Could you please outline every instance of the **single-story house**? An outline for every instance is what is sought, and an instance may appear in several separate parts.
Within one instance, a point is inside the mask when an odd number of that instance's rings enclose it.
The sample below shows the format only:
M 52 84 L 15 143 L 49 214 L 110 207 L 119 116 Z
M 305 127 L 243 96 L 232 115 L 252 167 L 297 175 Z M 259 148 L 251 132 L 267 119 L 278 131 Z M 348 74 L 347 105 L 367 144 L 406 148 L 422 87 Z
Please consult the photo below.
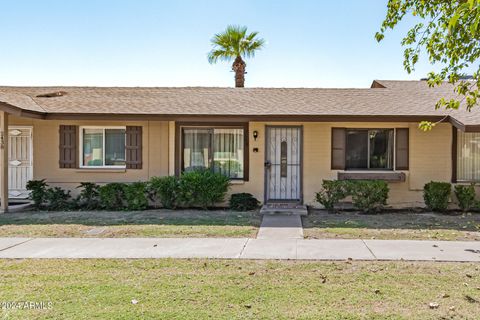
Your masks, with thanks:
M 423 206 L 422 191 L 424 184 L 432 180 L 462 182 L 480 180 L 480 113 L 476 111 L 434 109 L 438 98 L 453 96 L 452 87 L 447 84 L 430 89 L 425 81 L 390 81 L 374 80 L 370 88 L 355 89 L 301 88 L 219 88 L 197 87 L 168 88 L 124 87 L 0 87 L 1 136 L 0 141 L 1 164 L 0 181 L 2 200 L 7 197 L 13 199 L 26 197 L 25 183 L 31 179 L 45 179 L 50 184 L 74 190 L 80 182 L 87 181 L 99 183 L 145 181 L 154 176 L 179 175 L 182 171 L 206 167 L 223 173 L 232 179 L 231 193 L 248 192 L 264 202 L 293 202 L 315 206 L 315 193 L 320 190 L 322 179 L 384 179 L 390 182 L 390 206 Z M 424 120 L 439 122 L 432 131 L 424 132 L 418 129 L 419 122 Z

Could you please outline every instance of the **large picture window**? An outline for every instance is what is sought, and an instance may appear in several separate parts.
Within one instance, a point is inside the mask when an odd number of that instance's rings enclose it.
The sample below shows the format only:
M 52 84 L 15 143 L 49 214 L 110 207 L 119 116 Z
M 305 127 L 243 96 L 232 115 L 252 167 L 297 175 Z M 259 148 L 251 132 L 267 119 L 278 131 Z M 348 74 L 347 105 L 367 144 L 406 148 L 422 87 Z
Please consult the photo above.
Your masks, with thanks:
M 345 168 L 347 169 L 356 170 L 393 170 L 394 142 L 394 129 L 346 129 Z
M 125 142 L 125 127 L 109 127 L 107 128 L 81 127 L 81 167 L 101 167 L 124 168 L 126 163 Z
M 183 153 L 182 166 L 184 171 L 188 171 L 200 169 L 209 169 L 223 174 L 232 179 L 244 179 L 244 151 L 245 133 L 243 128 L 191 128 L 185 127 L 182 129 Z
M 480 133 L 466 133 L 459 130 L 457 132 L 457 181 L 480 181 Z

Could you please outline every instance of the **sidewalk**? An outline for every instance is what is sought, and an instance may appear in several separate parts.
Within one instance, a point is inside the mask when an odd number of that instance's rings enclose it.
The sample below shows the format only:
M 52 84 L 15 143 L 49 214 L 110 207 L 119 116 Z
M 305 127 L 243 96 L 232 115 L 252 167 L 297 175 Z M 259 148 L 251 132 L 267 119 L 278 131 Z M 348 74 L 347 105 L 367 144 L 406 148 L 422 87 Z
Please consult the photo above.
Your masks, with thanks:
M 256 239 L 304 239 L 302 223 L 300 215 L 263 215 L 262 222 L 257 235 Z
M 339 240 L 273 239 L 221 238 L 0 238 L 0 258 L 207 258 L 240 259 L 342 260 L 395 260 L 480 262 L 480 242 L 442 241 L 377 240 Z

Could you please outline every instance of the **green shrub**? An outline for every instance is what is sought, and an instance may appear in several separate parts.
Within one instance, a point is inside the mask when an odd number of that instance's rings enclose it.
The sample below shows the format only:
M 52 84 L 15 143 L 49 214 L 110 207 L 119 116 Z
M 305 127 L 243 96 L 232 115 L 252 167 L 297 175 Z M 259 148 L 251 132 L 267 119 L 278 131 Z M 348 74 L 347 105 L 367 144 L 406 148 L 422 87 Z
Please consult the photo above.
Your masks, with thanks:
M 75 208 L 76 206 L 71 197 L 70 190 L 66 191 L 59 187 L 55 187 L 51 188 L 47 188 L 45 198 L 47 204 L 46 205 L 47 210 L 57 211 L 60 210 L 70 210 Z
M 468 211 L 474 207 L 476 202 L 475 184 L 473 183 L 467 186 L 463 185 L 456 185 L 454 188 L 454 192 L 458 201 L 458 204 L 461 210 L 465 212 Z
M 193 171 L 185 172 L 181 175 L 179 184 L 180 190 L 180 194 L 179 199 L 182 204 L 188 206 L 196 206 L 205 209 L 212 206 L 216 203 L 223 201 L 228 190 L 229 186 L 229 178 L 219 173 L 215 173 L 209 170 L 195 170 Z
M 88 182 L 83 182 L 77 187 L 82 189 L 77 199 L 78 206 L 82 209 L 91 210 L 99 209 L 100 205 L 99 192 L 100 186 L 94 183 Z
M 386 205 L 388 197 L 389 192 L 389 188 L 387 182 L 380 180 L 358 180 L 356 181 L 350 181 L 348 186 L 349 192 L 352 197 L 352 203 L 355 208 L 367 213 L 379 212 Z
M 33 203 L 34 208 L 38 210 L 42 208 L 46 201 L 47 191 L 47 184 L 44 179 L 40 180 L 31 180 L 27 182 L 26 187 L 27 190 L 30 191 L 30 199 L 33 200 L 34 204 Z
M 441 212 L 446 210 L 448 206 L 448 203 L 451 192 L 451 184 L 447 182 L 437 182 L 431 181 L 424 186 L 423 195 L 426 206 L 431 210 Z
M 229 203 L 229 205 L 232 210 L 239 211 L 249 211 L 254 210 L 258 207 L 260 203 L 252 194 L 248 193 L 235 193 L 237 194 L 232 194 Z
M 322 180 L 322 190 L 316 193 L 316 200 L 321 204 L 328 210 L 330 211 L 334 210 L 334 206 L 341 200 L 345 198 L 348 195 L 348 191 L 346 181 L 338 180 Z
M 143 210 L 147 209 L 148 205 L 148 201 L 146 191 L 146 183 L 142 182 L 136 182 L 129 184 L 125 184 L 123 185 L 126 207 L 127 210 Z
M 178 205 L 179 198 L 180 194 L 179 178 L 175 176 L 167 176 L 163 177 L 155 177 L 151 178 L 148 184 L 148 192 L 151 200 L 156 202 L 160 202 L 164 208 L 171 209 L 175 209 Z
M 389 188 L 387 182 L 380 180 L 323 180 L 322 185 L 322 189 L 316 193 L 316 200 L 328 210 L 330 211 L 334 210 L 335 205 L 348 196 L 352 196 L 352 200 L 353 206 L 357 209 L 367 213 L 377 212 L 381 210 L 388 200 Z
M 125 195 L 124 192 L 124 183 L 109 183 L 105 185 L 99 187 L 99 192 L 100 204 L 101 208 L 108 210 L 121 210 L 125 207 L 124 202 Z

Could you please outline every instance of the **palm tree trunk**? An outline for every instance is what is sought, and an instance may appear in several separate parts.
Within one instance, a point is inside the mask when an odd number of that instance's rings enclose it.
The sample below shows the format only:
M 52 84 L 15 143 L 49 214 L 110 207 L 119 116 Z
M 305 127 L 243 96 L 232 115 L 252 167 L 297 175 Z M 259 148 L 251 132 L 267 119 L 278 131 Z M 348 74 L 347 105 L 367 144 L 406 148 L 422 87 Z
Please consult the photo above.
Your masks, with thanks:
M 246 64 L 241 57 L 242 56 L 237 56 L 234 62 L 233 61 L 232 69 L 235 73 L 235 87 L 244 87 L 246 68 Z

